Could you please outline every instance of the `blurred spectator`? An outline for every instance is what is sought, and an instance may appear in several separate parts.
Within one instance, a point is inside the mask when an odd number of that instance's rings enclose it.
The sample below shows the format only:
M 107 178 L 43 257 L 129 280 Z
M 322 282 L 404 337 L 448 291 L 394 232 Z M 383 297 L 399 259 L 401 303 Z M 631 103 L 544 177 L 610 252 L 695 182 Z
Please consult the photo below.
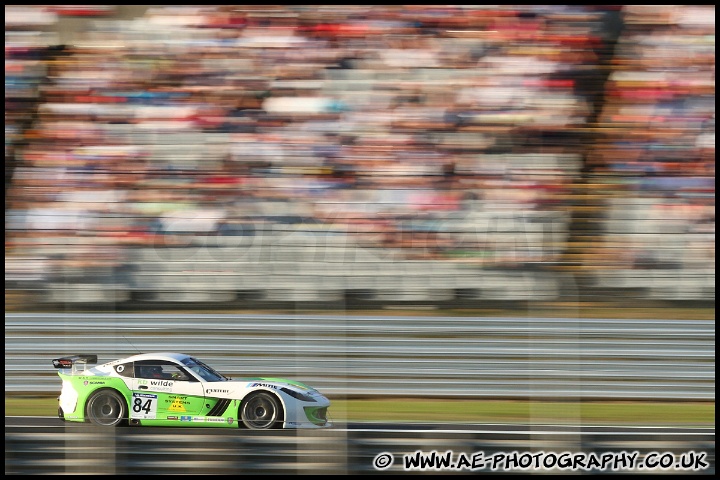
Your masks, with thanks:
M 704 239 L 714 233 L 714 219 L 704 209 L 714 205 L 714 6 L 706 6 L 590 6 L 285 6 L 153 6 L 135 20 L 95 20 L 74 45 L 43 59 L 27 52 L 47 48 L 51 33 L 33 31 L 40 24 L 50 28 L 61 14 L 113 14 L 100 6 L 94 13 L 46 7 L 6 7 L 6 96 L 6 235 L 12 257 L 30 240 L 40 243 L 45 234 L 113 247 L 110 276 L 129 271 L 131 246 L 200 245 L 210 237 L 262 236 L 260 232 L 330 232 L 347 236 L 348 244 L 385 250 L 395 260 L 443 260 L 484 266 L 556 262 L 559 252 L 574 252 L 571 220 L 587 199 L 572 198 L 576 186 L 620 180 L 626 183 L 605 206 L 610 220 L 622 211 L 652 212 L 656 236 L 643 241 L 632 232 L 599 229 L 604 243 L 627 242 L 636 259 L 649 250 L 675 262 L 693 263 L 715 255 Z M 659 205 L 667 196 L 705 213 L 668 222 Z M 604 85 L 604 73 L 620 17 L 626 25 L 611 59 L 613 70 Z M 588 267 L 607 263 L 605 252 L 595 254 L 600 243 L 583 250 Z M 101 254 L 91 250 L 65 251 L 58 264 Z M 694 253 L 682 261 L 679 254 L 688 241 Z M 475 249 L 483 262 L 457 253 Z M 33 246 L 44 259 L 55 254 Z

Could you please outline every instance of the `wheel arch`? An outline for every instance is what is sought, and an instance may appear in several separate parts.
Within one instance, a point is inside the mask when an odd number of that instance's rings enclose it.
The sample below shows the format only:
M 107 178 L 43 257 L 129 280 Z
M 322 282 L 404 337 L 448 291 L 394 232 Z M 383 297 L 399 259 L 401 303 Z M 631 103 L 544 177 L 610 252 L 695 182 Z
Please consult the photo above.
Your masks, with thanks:
M 124 403 L 125 408 L 123 420 L 120 424 L 126 424 L 129 422 L 130 414 L 130 407 L 131 403 L 126 394 L 114 387 L 105 385 L 106 386 L 101 386 L 87 393 L 82 406 L 83 422 L 90 422 L 88 409 L 91 399 L 96 395 L 104 391 L 110 391 L 118 395 Z
M 276 422 L 276 429 L 279 425 L 280 428 L 284 427 L 286 421 L 287 409 L 286 400 L 277 390 L 261 387 L 259 387 L 246 393 L 240 400 L 237 411 L 238 424 L 239 428 L 248 429 L 242 420 L 242 410 L 247 400 L 253 396 L 261 393 L 265 393 L 270 395 L 277 400 L 280 409 L 277 421 Z

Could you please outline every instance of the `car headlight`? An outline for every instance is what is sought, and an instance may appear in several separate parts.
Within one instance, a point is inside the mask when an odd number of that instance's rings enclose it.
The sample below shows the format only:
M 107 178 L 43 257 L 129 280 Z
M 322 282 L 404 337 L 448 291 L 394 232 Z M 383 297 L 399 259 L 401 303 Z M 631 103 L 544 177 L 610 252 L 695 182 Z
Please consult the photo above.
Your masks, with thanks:
M 284 387 L 280 390 L 295 398 L 302 401 L 309 402 L 314 402 L 317 401 L 313 398 L 303 393 L 299 392 L 296 391 L 289 388 Z

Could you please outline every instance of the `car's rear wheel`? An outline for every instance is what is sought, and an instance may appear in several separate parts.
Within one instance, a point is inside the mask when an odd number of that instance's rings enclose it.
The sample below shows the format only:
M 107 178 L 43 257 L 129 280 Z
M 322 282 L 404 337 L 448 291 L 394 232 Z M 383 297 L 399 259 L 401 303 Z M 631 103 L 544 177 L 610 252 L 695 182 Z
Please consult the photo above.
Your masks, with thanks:
M 95 425 L 107 427 L 114 427 L 123 423 L 126 419 L 127 409 L 124 398 L 117 392 L 113 390 L 105 389 L 96 392 L 88 399 L 86 410 L 88 420 Z
M 241 420 L 246 427 L 250 429 L 267 429 L 276 428 L 282 419 L 282 409 L 278 400 L 274 395 L 266 392 L 258 392 L 250 395 L 242 402 L 240 416 Z

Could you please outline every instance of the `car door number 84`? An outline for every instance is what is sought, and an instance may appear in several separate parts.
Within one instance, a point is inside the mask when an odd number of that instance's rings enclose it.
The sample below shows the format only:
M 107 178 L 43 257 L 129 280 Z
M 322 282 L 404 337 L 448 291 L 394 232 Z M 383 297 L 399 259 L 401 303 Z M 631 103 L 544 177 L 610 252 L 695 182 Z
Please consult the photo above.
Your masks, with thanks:
M 133 398 L 130 415 L 130 418 L 137 419 L 155 419 L 157 414 L 157 395 L 141 393 L 133 393 Z

